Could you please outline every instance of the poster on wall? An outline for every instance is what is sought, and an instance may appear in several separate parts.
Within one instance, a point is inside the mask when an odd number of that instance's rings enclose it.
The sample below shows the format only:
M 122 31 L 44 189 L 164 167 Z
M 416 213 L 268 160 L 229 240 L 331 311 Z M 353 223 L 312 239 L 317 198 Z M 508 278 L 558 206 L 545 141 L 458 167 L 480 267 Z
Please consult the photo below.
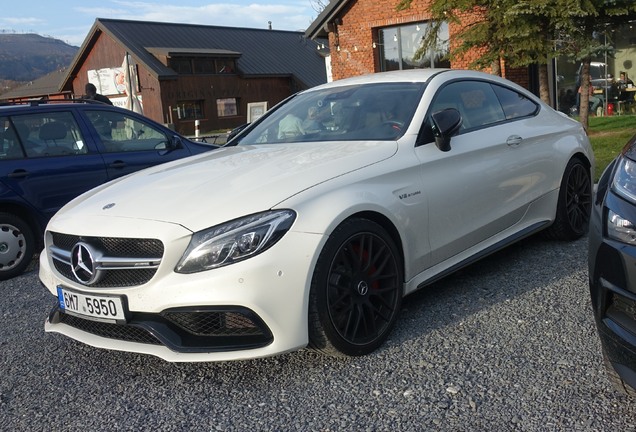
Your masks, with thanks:
M 255 121 L 263 115 L 267 110 L 267 101 L 264 102 L 248 103 L 248 109 L 247 122 L 250 123 Z
M 113 68 L 105 68 L 94 70 L 88 70 L 88 81 L 96 86 L 98 94 L 99 93 L 106 96 L 121 95 L 126 93 L 125 74 L 124 76 L 125 67 L 115 67 Z M 138 83 L 135 83 L 135 84 L 138 89 Z
M 122 108 L 129 109 L 128 105 L 127 98 L 126 96 L 115 96 L 109 98 L 115 107 L 116 106 Z M 137 95 L 136 97 L 139 102 L 139 103 L 143 110 L 143 100 L 141 95 Z

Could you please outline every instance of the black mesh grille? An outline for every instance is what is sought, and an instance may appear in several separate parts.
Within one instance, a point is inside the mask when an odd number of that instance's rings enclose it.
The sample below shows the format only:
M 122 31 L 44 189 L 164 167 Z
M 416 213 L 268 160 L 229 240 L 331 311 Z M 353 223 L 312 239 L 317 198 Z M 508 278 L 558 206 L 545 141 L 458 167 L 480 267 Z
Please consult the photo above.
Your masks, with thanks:
M 132 258 L 155 258 L 159 259 L 163 256 L 164 248 L 161 240 L 151 239 L 118 238 L 106 237 L 102 238 L 94 237 L 83 237 L 52 232 L 53 245 L 70 252 L 75 244 L 80 241 L 87 243 L 103 252 L 106 256 Z M 138 268 L 139 269 L 107 270 L 102 280 L 90 286 L 98 288 L 138 286 L 148 282 L 156 274 L 156 269 Z M 54 266 L 61 275 L 70 280 L 76 281 L 71 269 L 70 265 L 54 259 Z
M 137 258 L 154 257 L 159 258 L 163 256 L 164 250 L 162 242 L 156 239 L 150 239 L 99 237 L 83 237 L 58 233 L 51 233 L 54 245 L 69 252 L 77 242 L 82 241 L 92 245 L 102 251 L 108 256 Z
M 192 334 L 199 336 L 262 336 L 263 332 L 260 327 L 260 319 L 252 319 L 251 313 L 244 313 L 229 311 L 183 312 L 170 312 L 161 313 L 163 317 Z
M 143 329 L 127 325 L 112 324 L 88 320 L 80 318 L 60 312 L 59 316 L 60 322 L 88 333 L 107 338 L 133 342 L 157 345 L 161 344 L 155 337 Z
M 612 298 L 612 307 L 617 311 L 627 315 L 631 320 L 636 320 L 636 302 L 619 295 L 614 294 Z

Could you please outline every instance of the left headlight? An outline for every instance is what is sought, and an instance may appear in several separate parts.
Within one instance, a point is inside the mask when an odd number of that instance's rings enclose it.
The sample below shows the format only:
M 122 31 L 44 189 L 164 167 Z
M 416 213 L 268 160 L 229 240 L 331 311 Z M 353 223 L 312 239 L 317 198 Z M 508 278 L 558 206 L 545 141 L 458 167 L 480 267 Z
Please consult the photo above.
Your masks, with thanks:
M 217 268 L 247 259 L 264 251 L 276 243 L 289 229 L 295 220 L 296 214 L 291 210 L 277 210 L 255 214 L 241 218 L 198 232 L 193 235 L 189 245 L 175 269 L 179 273 L 193 273 Z

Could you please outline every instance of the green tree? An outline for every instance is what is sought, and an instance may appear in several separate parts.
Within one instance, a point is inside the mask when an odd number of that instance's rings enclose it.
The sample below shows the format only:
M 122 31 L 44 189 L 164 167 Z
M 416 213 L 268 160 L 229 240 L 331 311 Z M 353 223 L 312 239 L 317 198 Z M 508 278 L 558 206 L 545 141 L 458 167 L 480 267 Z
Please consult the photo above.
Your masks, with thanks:
M 477 68 L 491 67 L 494 73 L 498 72 L 502 60 L 511 67 L 520 67 L 536 64 L 539 69 L 539 95 L 546 103 L 550 103 L 547 65 L 556 57 L 566 55 L 583 62 L 582 85 L 589 85 L 589 65 L 593 54 L 603 49 L 595 35 L 607 25 L 624 21 L 627 15 L 636 12 L 636 3 L 632 0 L 431 0 L 430 11 L 433 21 L 422 43 L 421 52 L 437 43 L 437 34 L 442 22 L 459 25 L 462 29 L 457 36 L 459 40 L 451 44 L 450 59 L 460 57 L 475 49 L 480 49 L 482 54 L 471 66 Z M 461 17 L 476 12 L 479 18 L 466 25 L 461 21 Z M 415 0 L 399 0 L 397 10 L 408 9 Z M 587 106 L 589 99 L 588 88 L 582 87 L 581 106 Z M 587 127 L 587 110 L 582 110 L 581 122 Z

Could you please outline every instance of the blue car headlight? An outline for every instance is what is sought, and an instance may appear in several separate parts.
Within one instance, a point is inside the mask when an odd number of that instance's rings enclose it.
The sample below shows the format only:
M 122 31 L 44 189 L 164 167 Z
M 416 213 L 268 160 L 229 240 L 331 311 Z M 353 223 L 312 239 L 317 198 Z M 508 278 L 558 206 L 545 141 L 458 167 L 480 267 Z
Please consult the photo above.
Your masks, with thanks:
M 296 214 L 290 210 L 275 210 L 251 215 L 203 230 L 194 234 L 187 249 L 175 269 L 176 273 L 193 273 L 217 268 L 250 258 L 266 250 L 276 243 L 289 229 L 295 220 Z

